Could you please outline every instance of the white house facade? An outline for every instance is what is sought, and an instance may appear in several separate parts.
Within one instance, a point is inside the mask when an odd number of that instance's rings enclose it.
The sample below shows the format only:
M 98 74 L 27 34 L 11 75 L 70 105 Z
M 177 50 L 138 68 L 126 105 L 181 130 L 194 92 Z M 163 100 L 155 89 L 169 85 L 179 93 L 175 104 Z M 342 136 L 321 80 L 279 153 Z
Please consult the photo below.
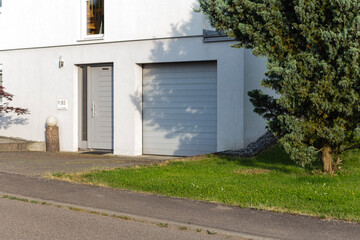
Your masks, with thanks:
M 30 114 L 22 116 L 3 116 L 0 121 L 0 136 L 17 137 L 37 141 L 45 141 L 45 122 L 48 116 L 56 116 L 60 132 L 60 150 L 65 151 L 77 151 L 81 149 L 107 149 L 118 155 L 136 155 L 147 154 L 187 156 L 241 148 L 265 133 L 265 121 L 253 112 L 246 92 L 258 87 L 266 69 L 264 60 L 256 58 L 247 50 L 230 48 L 233 42 L 212 32 L 202 14 L 194 11 L 197 6 L 197 0 L 135 0 L 64 0 L 60 1 L 38 0 L 0 0 L 0 78 L 7 91 L 15 95 L 13 105 L 29 108 Z

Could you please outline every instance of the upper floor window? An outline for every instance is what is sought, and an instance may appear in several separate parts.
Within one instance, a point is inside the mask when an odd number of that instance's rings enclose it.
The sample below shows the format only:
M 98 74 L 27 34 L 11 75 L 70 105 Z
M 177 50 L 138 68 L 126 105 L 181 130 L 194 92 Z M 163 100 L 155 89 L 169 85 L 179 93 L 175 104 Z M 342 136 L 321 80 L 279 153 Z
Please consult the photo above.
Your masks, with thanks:
M 103 35 L 104 33 L 104 0 L 86 0 L 86 15 L 87 19 L 86 24 L 86 35 L 91 35 L 89 36 L 98 35 Z

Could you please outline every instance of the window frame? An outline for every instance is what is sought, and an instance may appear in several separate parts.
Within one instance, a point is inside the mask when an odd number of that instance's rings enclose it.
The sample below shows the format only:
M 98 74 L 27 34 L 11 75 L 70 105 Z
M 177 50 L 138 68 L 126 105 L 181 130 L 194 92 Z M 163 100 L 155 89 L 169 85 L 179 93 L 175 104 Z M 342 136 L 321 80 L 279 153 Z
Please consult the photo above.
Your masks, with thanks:
M 103 27 L 104 31 L 102 34 L 98 34 L 88 35 L 87 32 L 87 1 L 90 1 L 88 0 L 81 0 L 81 15 L 80 13 L 81 19 L 81 34 L 80 39 L 85 41 L 88 40 L 103 40 L 105 35 L 105 3 L 106 1 L 104 0 L 104 25 Z

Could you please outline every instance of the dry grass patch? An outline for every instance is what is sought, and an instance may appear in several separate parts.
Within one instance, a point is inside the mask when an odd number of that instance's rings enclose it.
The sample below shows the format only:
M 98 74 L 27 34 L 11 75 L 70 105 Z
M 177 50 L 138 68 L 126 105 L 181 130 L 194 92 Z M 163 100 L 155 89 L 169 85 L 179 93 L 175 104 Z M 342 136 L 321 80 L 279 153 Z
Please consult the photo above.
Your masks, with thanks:
M 245 175 L 254 175 L 267 174 L 271 172 L 270 170 L 264 169 L 240 169 L 235 171 L 236 174 Z

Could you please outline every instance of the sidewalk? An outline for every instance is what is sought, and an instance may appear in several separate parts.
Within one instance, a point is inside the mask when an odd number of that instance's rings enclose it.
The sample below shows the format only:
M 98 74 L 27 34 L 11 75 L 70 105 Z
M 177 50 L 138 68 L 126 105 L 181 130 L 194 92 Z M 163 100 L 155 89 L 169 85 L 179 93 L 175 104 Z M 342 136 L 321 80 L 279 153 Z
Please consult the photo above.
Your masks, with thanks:
M 150 195 L 77 184 L 41 178 L 5 173 L 0 173 L 0 193 L 5 194 L 39 199 L 63 204 L 67 204 L 105 211 L 115 212 L 121 215 L 150 219 L 155 222 L 163 223 L 167 222 L 184 226 L 191 226 L 212 229 L 229 232 L 235 235 L 255 239 L 359 239 L 360 233 L 360 223 L 348 223 L 337 221 L 325 221 L 309 217 L 284 214 L 231 207 L 210 203 L 181 199 Z

